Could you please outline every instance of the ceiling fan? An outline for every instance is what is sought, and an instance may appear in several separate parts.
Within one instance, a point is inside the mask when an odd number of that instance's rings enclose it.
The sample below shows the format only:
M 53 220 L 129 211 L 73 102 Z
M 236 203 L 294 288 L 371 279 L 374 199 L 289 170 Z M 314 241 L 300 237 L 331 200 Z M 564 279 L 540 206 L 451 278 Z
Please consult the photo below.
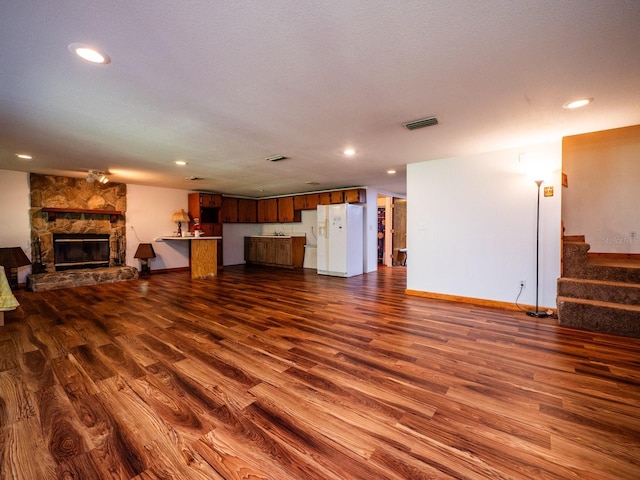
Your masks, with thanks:
M 92 183 L 96 181 L 102 184 L 105 184 L 109 182 L 109 180 L 106 175 L 109 173 L 103 171 L 90 169 L 86 178 L 87 183 Z

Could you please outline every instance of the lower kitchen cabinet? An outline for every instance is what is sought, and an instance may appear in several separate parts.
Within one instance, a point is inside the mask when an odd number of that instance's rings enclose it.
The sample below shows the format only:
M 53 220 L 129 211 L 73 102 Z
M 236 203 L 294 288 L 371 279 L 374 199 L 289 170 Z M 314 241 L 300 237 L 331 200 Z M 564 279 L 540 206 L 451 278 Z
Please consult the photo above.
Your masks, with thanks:
M 245 262 L 249 263 L 288 268 L 302 268 L 304 260 L 304 245 L 306 241 L 306 236 L 253 236 L 244 238 L 244 250 Z

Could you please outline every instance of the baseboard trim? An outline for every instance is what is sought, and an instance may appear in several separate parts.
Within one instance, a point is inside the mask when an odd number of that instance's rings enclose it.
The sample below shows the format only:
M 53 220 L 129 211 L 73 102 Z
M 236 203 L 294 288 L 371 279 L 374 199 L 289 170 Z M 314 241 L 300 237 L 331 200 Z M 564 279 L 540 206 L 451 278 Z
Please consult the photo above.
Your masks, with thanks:
M 448 301 L 468 304 L 505 310 L 526 312 L 525 311 L 535 310 L 535 305 L 518 304 L 517 307 L 515 303 L 469 297 L 421 291 L 406 289 L 404 294 L 437 300 Z M 552 310 L 555 315 L 557 312 L 557 308 L 553 308 L 540 306 L 537 309 L 543 311 Z
M 154 269 L 151 270 L 151 274 L 164 274 L 168 273 L 185 272 L 189 272 L 191 268 L 187 267 L 176 267 L 176 268 Z

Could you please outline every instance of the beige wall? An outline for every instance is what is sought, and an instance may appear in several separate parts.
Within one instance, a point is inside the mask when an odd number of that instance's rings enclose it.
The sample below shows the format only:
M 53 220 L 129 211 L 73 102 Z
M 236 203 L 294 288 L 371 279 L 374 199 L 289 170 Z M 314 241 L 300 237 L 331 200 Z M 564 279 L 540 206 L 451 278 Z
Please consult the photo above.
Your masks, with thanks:
M 590 252 L 613 253 L 640 253 L 640 125 L 567 137 L 563 138 L 563 172 L 567 175 L 568 187 L 563 188 L 562 205 L 562 216 L 566 235 L 585 235 L 586 240 L 591 246 Z

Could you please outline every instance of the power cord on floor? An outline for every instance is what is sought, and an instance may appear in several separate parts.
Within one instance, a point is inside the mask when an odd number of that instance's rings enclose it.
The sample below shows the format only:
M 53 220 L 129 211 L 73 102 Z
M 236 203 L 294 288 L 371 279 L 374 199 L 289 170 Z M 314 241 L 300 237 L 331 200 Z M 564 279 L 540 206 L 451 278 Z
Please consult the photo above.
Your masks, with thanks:
M 522 312 L 526 312 L 526 310 L 522 309 L 518 303 L 518 301 L 523 291 L 524 287 L 524 285 L 520 284 L 520 289 L 517 296 L 515 300 L 515 305 L 518 310 Z M 558 319 L 558 315 L 550 309 L 546 312 L 549 318 L 551 318 Z
M 520 307 L 518 303 L 518 301 L 523 291 L 524 287 L 523 283 L 522 285 L 521 283 L 519 292 L 515 300 L 515 304 L 516 308 L 520 311 L 525 312 L 525 310 Z

